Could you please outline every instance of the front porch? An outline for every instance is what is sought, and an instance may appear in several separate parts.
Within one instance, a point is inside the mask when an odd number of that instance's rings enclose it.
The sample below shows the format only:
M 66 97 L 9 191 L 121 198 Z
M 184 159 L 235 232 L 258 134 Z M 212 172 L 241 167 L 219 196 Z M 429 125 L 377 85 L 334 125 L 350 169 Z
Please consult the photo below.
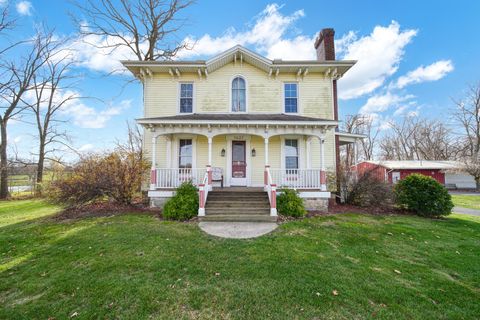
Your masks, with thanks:
M 298 190 L 310 209 L 326 209 L 330 195 L 327 186 L 327 171 L 335 173 L 334 121 L 293 116 L 287 116 L 288 120 L 296 119 L 296 121 L 253 122 L 249 121 L 238 121 L 234 123 L 230 121 L 196 121 L 190 124 L 187 120 L 180 122 L 163 119 L 158 123 L 150 119 L 147 124 L 143 124 L 150 130 L 145 133 L 151 138 L 150 150 L 146 148 L 151 157 L 152 166 L 149 193 L 153 205 L 161 206 L 163 201 L 172 196 L 176 188 L 184 182 L 190 181 L 199 188 L 199 198 L 200 202 L 199 217 L 209 213 L 205 210 L 209 192 L 222 185 L 226 188 L 240 187 L 249 188 L 259 188 L 268 194 L 271 216 L 276 216 L 276 189 L 289 188 Z

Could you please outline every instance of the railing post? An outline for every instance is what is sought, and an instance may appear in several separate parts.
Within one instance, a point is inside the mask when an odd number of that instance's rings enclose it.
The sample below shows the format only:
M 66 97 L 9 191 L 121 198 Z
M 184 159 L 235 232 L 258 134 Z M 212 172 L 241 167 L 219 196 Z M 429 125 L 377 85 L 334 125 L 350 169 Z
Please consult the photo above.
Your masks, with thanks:
M 205 216 L 205 186 L 202 182 L 202 184 L 199 184 L 199 203 L 198 216 Z
M 211 165 L 207 165 L 206 168 L 208 176 L 208 191 L 212 191 L 212 170 Z
M 266 191 L 267 190 L 269 181 L 268 182 L 269 168 L 270 166 L 269 165 L 265 165 L 264 174 L 264 191 Z
M 271 190 L 270 207 L 270 216 L 277 216 L 276 199 L 276 184 L 272 184 L 271 186 Z

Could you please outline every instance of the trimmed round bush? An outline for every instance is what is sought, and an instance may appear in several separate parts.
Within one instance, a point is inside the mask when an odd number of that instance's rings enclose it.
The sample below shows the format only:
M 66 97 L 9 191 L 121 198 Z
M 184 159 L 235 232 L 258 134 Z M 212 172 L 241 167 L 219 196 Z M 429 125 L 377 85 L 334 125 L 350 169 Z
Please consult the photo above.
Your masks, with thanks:
M 453 204 L 450 195 L 445 187 L 433 178 L 419 174 L 411 174 L 404 179 L 399 181 L 396 185 L 394 189 L 397 204 L 401 207 L 417 214 L 418 215 L 428 217 L 435 217 L 449 215 L 454 205 Z
M 199 204 L 197 189 L 191 182 L 185 182 L 180 185 L 177 189 L 175 195 L 165 203 L 163 210 L 163 218 L 170 220 L 176 220 L 183 221 L 188 220 L 196 216 L 198 212 Z
M 287 216 L 296 217 L 300 217 L 305 216 L 306 212 L 303 201 L 299 196 L 297 191 L 290 189 L 282 189 L 280 194 L 278 195 L 277 200 L 277 208 L 280 214 Z

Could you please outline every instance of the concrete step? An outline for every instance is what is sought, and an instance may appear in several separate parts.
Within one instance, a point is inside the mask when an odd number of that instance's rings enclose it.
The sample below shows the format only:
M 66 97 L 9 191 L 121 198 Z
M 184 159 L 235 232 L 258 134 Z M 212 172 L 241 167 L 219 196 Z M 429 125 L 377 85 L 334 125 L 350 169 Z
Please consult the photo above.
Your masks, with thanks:
M 231 222 L 275 222 L 277 221 L 277 217 L 268 215 L 208 215 L 208 212 L 205 217 L 200 217 L 201 222 L 202 221 L 208 221 Z
M 236 196 L 267 196 L 267 193 L 265 192 L 223 192 L 211 191 L 210 190 L 209 195 L 229 196 L 231 195 Z
M 206 208 L 205 210 L 206 214 L 212 214 L 216 215 L 223 214 L 229 215 L 227 214 L 239 214 L 243 215 L 248 214 L 259 214 L 263 215 L 266 214 L 270 214 L 270 208 L 250 208 L 246 209 L 242 208 Z
M 217 208 L 213 208 L 209 207 L 211 208 L 206 208 L 206 214 L 266 214 L 270 214 L 270 208 L 253 207 L 243 208 L 223 208 L 219 207 Z
M 270 207 L 270 203 L 266 200 L 258 200 L 242 201 L 232 200 L 234 201 L 222 200 L 216 200 L 208 199 L 207 202 L 207 208 L 208 206 L 212 206 L 239 207 L 244 208 L 245 206 L 260 207 L 261 207 L 265 206 Z
M 260 196 L 262 197 L 254 196 L 224 196 L 212 195 L 208 194 L 207 200 L 229 201 L 268 201 L 268 196 Z

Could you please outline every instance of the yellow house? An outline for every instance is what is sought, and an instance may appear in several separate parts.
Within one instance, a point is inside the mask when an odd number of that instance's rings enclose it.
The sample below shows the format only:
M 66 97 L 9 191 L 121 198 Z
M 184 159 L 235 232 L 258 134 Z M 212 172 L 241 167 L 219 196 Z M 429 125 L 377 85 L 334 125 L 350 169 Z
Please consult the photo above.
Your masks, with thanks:
M 136 120 L 145 128 L 144 152 L 151 157 L 152 168 L 149 195 L 152 205 L 161 206 L 166 199 L 172 196 L 176 187 L 186 180 L 191 181 L 200 188 L 200 216 L 209 216 L 208 197 L 213 188 L 239 192 L 256 190 L 267 193 L 271 216 L 276 217 L 276 190 L 287 187 L 299 190 L 309 209 L 327 208 L 330 193 L 327 189 L 327 172 L 335 174 L 338 161 L 338 146 L 352 138 L 338 133 L 337 90 L 336 81 L 354 65 L 355 61 L 335 61 L 333 29 L 323 29 L 315 42 L 318 59 L 309 61 L 270 60 L 241 46 L 236 46 L 208 60 L 184 61 L 125 61 L 121 62 L 144 84 L 144 117 Z

